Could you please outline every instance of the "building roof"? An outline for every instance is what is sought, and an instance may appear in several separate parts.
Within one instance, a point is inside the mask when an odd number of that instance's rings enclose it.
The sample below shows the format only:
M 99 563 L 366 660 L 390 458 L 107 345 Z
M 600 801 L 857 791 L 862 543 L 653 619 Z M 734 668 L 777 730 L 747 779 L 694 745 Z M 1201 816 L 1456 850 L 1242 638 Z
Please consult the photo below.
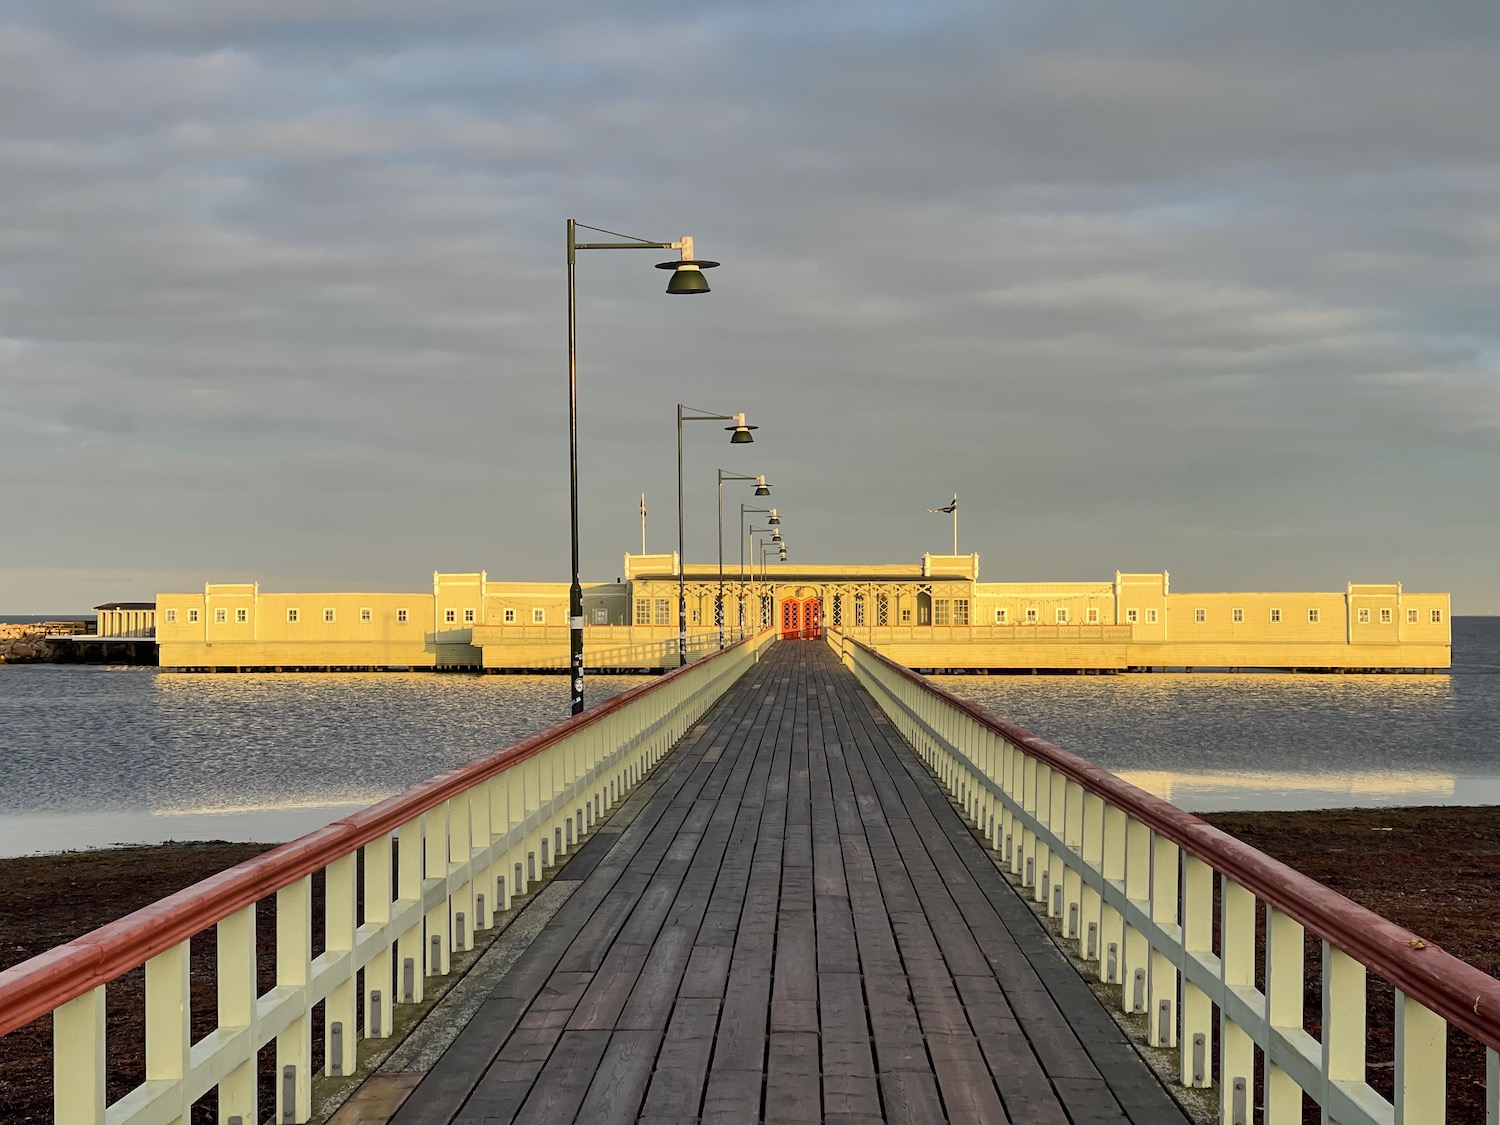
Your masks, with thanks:
M 110 602 L 95 606 L 94 610 L 116 610 L 129 611 L 156 610 L 156 602 Z

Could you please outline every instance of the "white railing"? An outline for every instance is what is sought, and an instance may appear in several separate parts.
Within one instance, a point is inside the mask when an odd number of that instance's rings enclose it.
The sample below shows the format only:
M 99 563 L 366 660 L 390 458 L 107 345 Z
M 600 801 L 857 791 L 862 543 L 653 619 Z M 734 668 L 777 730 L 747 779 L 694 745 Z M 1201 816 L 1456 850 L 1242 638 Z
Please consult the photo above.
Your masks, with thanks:
M 390 1037 L 396 1008 L 423 1001 L 425 982 L 450 972 L 450 954 L 473 948 L 473 939 L 616 805 L 776 638 L 768 632 L 634 689 L 489 757 L 467 764 L 184 890 L 127 917 L 0 973 L 0 1036 L 52 1012 L 55 1121 L 60 1125 L 158 1125 L 185 1120 L 194 1101 L 217 1087 L 221 1125 L 258 1123 L 256 1059 L 260 1048 L 275 1043 L 277 1122 L 306 1122 L 312 1110 L 312 1009 L 322 1003 L 324 1074 L 353 1074 L 359 1040 Z M 145 965 L 145 1082 L 106 1105 L 105 985 L 140 965 Z M 189 965 L 191 937 L 217 926 L 217 1020 L 214 1031 L 192 1042 Z M 276 986 L 262 994 L 256 988 L 256 903 L 273 895 L 276 903 Z M 312 957 L 312 878 L 320 870 L 325 878 L 325 953 Z M 357 909 L 360 856 L 363 860 L 363 911 Z
M 1500 981 L 1178 808 L 940 688 L 853 639 L 831 630 L 830 643 L 975 824 L 1065 941 L 1104 983 L 1119 985 L 1121 1010 L 1144 1017 L 1148 1045 L 1178 1051 L 1181 1084 L 1207 1088 L 1219 1074 L 1220 1120 L 1226 1125 L 1249 1125 L 1256 1106 L 1256 1055 L 1260 1056 L 1263 1125 L 1302 1125 L 1304 1091 L 1322 1108 L 1322 1119 L 1347 1125 L 1439 1125 L 1446 1120 L 1449 1026 L 1484 1044 L 1487 1122 L 1500 1124 Z M 1394 1099 L 1387 1100 L 1367 1082 L 1367 976 L 1372 973 L 1394 986 Z M 1306 1031 L 1304 942 L 1309 933 L 1321 943 L 1321 1038 Z M 1217 941 L 1214 928 L 1215 879 L 1220 902 Z

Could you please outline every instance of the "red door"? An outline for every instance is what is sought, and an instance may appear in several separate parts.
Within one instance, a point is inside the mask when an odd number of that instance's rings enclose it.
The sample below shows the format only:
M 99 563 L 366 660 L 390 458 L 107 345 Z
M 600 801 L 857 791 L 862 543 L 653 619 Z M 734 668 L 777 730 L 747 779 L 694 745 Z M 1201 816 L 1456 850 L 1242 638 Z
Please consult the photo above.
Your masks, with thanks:
M 800 615 L 801 603 L 794 599 L 788 599 L 783 601 L 781 608 L 781 639 L 797 639 L 800 635 L 801 613 Z
M 808 598 L 802 604 L 802 625 L 801 636 L 805 639 L 817 639 L 821 637 L 821 601 L 817 598 Z

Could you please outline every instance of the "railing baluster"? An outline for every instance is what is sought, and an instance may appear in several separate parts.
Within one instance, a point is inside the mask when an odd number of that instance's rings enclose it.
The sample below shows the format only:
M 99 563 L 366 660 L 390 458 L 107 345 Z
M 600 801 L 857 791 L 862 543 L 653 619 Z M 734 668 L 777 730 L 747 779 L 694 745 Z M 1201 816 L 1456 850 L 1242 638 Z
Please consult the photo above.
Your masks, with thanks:
M 1254 987 L 1256 936 L 1256 908 L 1253 894 L 1226 876 L 1221 878 L 1221 979 L 1227 991 L 1236 989 L 1247 990 Z M 1248 1032 L 1221 1010 L 1220 1025 L 1221 1119 L 1228 1125 L 1233 1121 L 1234 1110 L 1233 1099 L 1235 1080 L 1244 1080 L 1247 1086 L 1253 1073 L 1253 1042 Z
M 306 876 L 276 892 L 277 924 L 276 953 L 277 993 L 292 991 L 305 995 L 310 973 L 311 955 L 311 876 Z M 276 1121 L 307 1122 L 311 1113 L 311 1017 L 302 1004 L 303 1011 L 276 1038 L 276 1066 L 278 1075 L 286 1075 L 288 1066 L 295 1069 L 295 1080 L 290 1083 L 278 1082 Z M 293 1097 L 288 1099 L 288 1086 Z
M 182 1083 L 187 1073 L 190 1023 L 190 942 L 181 942 L 147 961 L 145 967 L 145 1076 L 147 1081 L 169 1081 L 178 1084 L 176 1099 L 182 1099 Z M 183 1098 L 178 1121 L 183 1120 L 190 1107 Z
M 1113 805 L 1106 805 L 1104 811 L 1103 850 L 1102 856 L 1103 872 L 1105 882 L 1123 891 L 1125 887 L 1127 844 L 1127 817 L 1124 811 Z M 1120 956 L 1124 943 L 1124 919 L 1118 908 L 1106 901 L 1101 908 L 1099 978 L 1103 983 L 1119 983 L 1123 981 Z
M 1083 931 L 1081 922 L 1082 902 L 1082 874 L 1077 864 L 1082 859 L 1084 839 L 1083 788 L 1077 782 L 1060 775 L 1063 782 L 1063 826 L 1062 833 L 1067 852 L 1066 857 L 1059 855 L 1063 907 L 1061 914 L 1064 936 L 1071 939 L 1080 939 L 1080 952 L 1084 951 L 1081 941 Z
M 1446 1117 L 1447 1025 L 1443 1019 L 1398 989 L 1395 993 L 1395 1097 L 1396 1125 L 1427 1125 L 1444 1121 Z
M 415 918 L 405 926 L 396 939 L 396 967 L 398 979 L 396 998 L 401 1003 L 420 1003 L 424 997 L 424 974 L 418 970 L 424 963 L 424 936 L 420 905 L 422 901 L 423 825 L 427 814 L 421 814 L 401 826 L 397 836 L 398 901 L 416 911 Z M 407 965 L 414 967 L 408 974 Z
M 425 914 L 426 956 L 419 964 L 425 965 L 425 976 L 446 976 L 449 967 L 452 897 L 445 889 L 450 871 L 449 840 L 450 801 L 436 806 L 425 815 L 423 823 L 424 855 L 422 892 L 424 900 L 430 888 L 441 884 L 445 891 L 440 900 L 428 909 Z
M 454 873 L 470 861 L 472 835 L 470 793 L 463 793 L 448 802 L 448 828 L 446 845 L 448 856 L 448 868 L 442 872 L 442 877 L 450 881 Z M 459 935 L 455 922 L 457 915 L 462 914 L 468 919 L 474 916 L 474 888 L 471 871 L 470 877 L 461 884 L 449 888 L 448 934 L 452 935 L 451 940 L 445 937 L 449 950 L 462 951 L 470 947 L 467 934 Z
M 58 1125 L 105 1125 L 106 1060 L 105 1039 L 105 986 L 100 985 L 58 1007 L 53 1013 L 54 1122 Z
M 1322 1071 L 1325 1087 L 1319 1098 L 1327 1119 L 1328 1091 L 1337 1083 L 1364 1083 L 1366 1076 L 1366 1003 L 1367 983 L 1365 966 L 1324 940 L 1322 944 L 1323 990 L 1322 995 Z
M 1151 1014 L 1149 1041 L 1154 1046 L 1169 1048 L 1177 1045 L 1176 1007 L 1178 990 L 1178 976 L 1171 949 L 1179 942 L 1180 849 L 1177 844 L 1164 836 L 1153 834 L 1151 866 L 1151 919 L 1166 938 L 1165 943 L 1153 943 L 1150 957 L 1148 1010 Z
M 1126 897 L 1136 909 L 1149 918 L 1151 914 L 1151 830 L 1147 825 L 1127 816 L 1126 825 L 1124 884 Z M 1134 983 L 1138 972 L 1144 977 L 1148 970 L 1149 948 L 1146 935 L 1127 920 L 1123 927 L 1124 939 L 1121 955 L 1122 1008 L 1127 1012 L 1139 1011 Z
M 358 1039 L 354 1034 L 356 1012 L 355 977 L 353 966 L 354 941 L 356 932 L 357 853 L 352 852 L 330 863 L 325 871 L 325 951 L 330 958 L 342 953 L 345 976 L 335 985 L 324 1003 L 324 1075 L 337 1073 L 347 1075 L 353 1073 Z M 343 1029 L 338 1041 L 336 1058 L 332 1030 L 336 1025 Z
M 237 911 L 218 923 L 216 929 L 217 1023 L 221 1030 L 244 1028 L 248 1040 L 253 1042 L 257 993 L 256 908 L 253 904 Z M 233 1117 L 256 1122 L 258 1106 L 254 1054 L 238 1065 L 220 1082 L 218 1121 L 224 1125 Z
M 1266 975 L 1268 1020 L 1273 1032 L 1278 1029 L 1285 1033 L 1301 1033 L 1304 1021 L 1305 970 L 1304 928 L 1284 913 L 1268 906 L 1266 913 Z M 1265 1125 L 1301 1125 L 1303 1091 L 1268 1051 L 1265 1060 Z
M 1214 1041 L 1211 1002 L 1207 994 L 1184 974 L 1181 986 L 1181 1041 L 1186 1047 L 1181 1054 L 1180 1081 L 1188 1087 L 1207 1087 L 1210 1083 L 1209 1061 L 1212 1057 Z M 1182 927 L 1185 958 L 1191 965 L 1195 954 L 1212 955 L 1214 873 L 1209 865 L 1191 854 L 1183 855 Z
M 390 923 L 393 892 L 391 838 L 385 834 L 365 844 L 364 851 L 364 929 L 374 931 L 382 930 Z M 379 951 L 364 967 L 364 1036 L 370 1038 L 383 1038 L 389 1034 L 393 987 L 391 942 L 389 936 Z M 376 1015 L 374 997 L 379 993 L 381 1011 Z

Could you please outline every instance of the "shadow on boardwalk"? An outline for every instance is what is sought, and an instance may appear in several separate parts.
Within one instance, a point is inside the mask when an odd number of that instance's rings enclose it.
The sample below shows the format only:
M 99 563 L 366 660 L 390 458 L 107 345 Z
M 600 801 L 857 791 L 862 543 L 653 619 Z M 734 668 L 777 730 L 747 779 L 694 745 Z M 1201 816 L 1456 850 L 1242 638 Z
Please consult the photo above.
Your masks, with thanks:
M 606 823 L 557 875 L 577 886 L 400 1108 L 396 1125 L 532 1122 L 869 1122 L 1182 1123 L 1185 1119 L 878 709 L 821 642 L 776 644 L 626 803 L 623 831 Z

